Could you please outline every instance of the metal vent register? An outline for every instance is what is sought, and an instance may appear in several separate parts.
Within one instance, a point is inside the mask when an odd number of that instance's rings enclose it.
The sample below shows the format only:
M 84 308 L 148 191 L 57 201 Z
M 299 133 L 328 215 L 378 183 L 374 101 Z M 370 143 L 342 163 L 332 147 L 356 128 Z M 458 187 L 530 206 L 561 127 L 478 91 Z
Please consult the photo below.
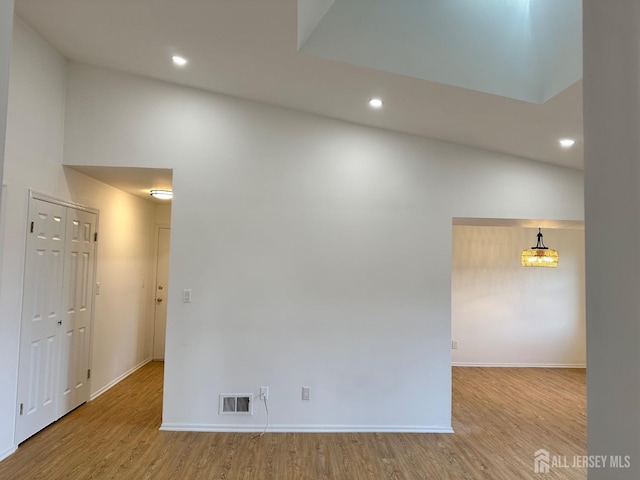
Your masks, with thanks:
M 231 414 L 252 415 L 253 394 L 220 394 L 220 399 L 219 414 Z

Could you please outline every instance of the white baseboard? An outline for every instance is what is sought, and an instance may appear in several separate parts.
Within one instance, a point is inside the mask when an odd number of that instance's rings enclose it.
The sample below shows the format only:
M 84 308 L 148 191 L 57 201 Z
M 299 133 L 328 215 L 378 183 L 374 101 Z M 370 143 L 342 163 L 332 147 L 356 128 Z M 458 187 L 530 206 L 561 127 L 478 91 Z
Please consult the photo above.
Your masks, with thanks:
M 457 367 L 500 367 L 523 368 L 586 368 L 586 364 L 552 364 L 530 363 L 485 363 L 463 362 L 452 362 L 452 366 Z
M 292 432 L 309 433 L 386 433 L 454 433 L 451 427 L 440 426 L 372 425 L 275 425 L 268 427 L 267 432 L 278 433 L 288 433 Z M 263 431 L 265 425 L 230 425 L 163 423 L 159 429 L 163 431 L 183 431 L 206 432 L 235 432 L 258 433 Z
M 0 461 L 4 460 L 5 459 L 11 455 L 17 450 L 17 446 L 14 445 L 8 449 L 2 452 L 0 452 Z
M 114 380 L 91 395 L 90 396 L 90 401 L 95 399 L 104 393 L 124 379 L 145 365 L 151 361 L 151 358 L 147 358 L 147 359 L 138 364 Z

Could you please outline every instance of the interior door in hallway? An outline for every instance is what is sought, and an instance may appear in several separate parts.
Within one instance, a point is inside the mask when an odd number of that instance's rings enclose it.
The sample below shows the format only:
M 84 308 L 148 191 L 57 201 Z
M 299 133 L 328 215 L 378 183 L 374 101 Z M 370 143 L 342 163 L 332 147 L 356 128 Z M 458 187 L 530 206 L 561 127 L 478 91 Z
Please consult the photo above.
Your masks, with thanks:
M 61 393 L 57 417 L 64 415 L 83 403 L 89 400 L 90 337 L 93 300 L 94 269 L 96 214 L 86 211 L 68 208 L 67 212 L 65 250 L 65 264 L 63 286 L 63 297 L 65 318 L 63 322 L 64 334 L 61 339 L 60 376 Z
M 166 323 L 168 291 L 169 260 L 170 240 L 170 228 L 158 228 L 158 234 L 156 278 L 155 301 L 154 329 L 153 352 L 154 361 L 164 359 L 165 353 Z
M 32 199 L 30 204 L 25 269 L 19 368 L 18 399 L 18 413 L 16 425 L 16 436 L 18 444 L 57 419 L 57 397 L 59 381 L 59 359 L 61 328 L 64 317 L 62 302 L 62 283 L 64 259 L 66 216 L 66 207 L 38 200 Z

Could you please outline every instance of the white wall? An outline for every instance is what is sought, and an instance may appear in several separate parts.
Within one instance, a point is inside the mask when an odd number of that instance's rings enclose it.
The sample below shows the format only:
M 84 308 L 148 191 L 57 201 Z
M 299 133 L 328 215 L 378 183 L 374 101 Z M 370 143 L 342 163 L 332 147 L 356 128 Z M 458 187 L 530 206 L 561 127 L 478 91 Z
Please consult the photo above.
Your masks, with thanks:
M 640 279 L 640 143 L 637 138 L 640 127 L 640 67 L 640 3 L 633 1 L 618 2 L 615 9 L 598 0 L 584 0 L 584 113 L 586 213 L 588 365 L 587 380 L 588 451 L 589 455 L 617 455 L 630 457 L 630 468 L 588 468 L 589 480 L 623 480 L 640 478 Z
M 0 171 L 3 170 L 5 151 L 5 142 L 7 106 L 8 100 L 9 69 L 12 39 L 13 0 L 0 1 Z M 16 401 L 8 396 L 0 396 L 0 425 L 4 428 L 0 428 L 0 459 L 11 453 L 13 449 L 13 430 L 4 427 L 4 422 L 14 410 Z M 10 325 L 0 315 L 0 365 L 10 364 L 14 359 L 15 347 L 8 345 L 6 340 L 13 333 Z M 15 388 L 14 383 L 15 372 L 0 368 L 0 390 L 5 391 L 10 387 Z M 0 236 L 3 234 L 5 228 L 6 200 L 4 187 L 0 199 Z M 0 173 L 0 187 L 2 184 L 2 173 Z M 0 238 L 0 250 L 4 241 Z M 0 271 L 1 273 L 2 262 L 0 257 Z
M 6 226 L 2 256 L 2 275 L 0 301 L 0 458 L 14 450 L 14 426 L 16 407 L 16 389 L 28 199 L 29 189 L 74 202 L 100 209 L 97 280 L 102 283 L 102 293 L 96 300 L 92 370 L 92 395 L 150 357 L 149 316 L 150 294 L 139 287 L 142 278 L 150 279 L 155 208 L 153 204 L 115 189 L 62 166 L 66 76 L 66 60 L 49 46 L 20 21 L 16 19 L 14 31 L 4 172 L 4 180 L 7 185 Z
M 8 92 L 9 76 L 9 68 L 11 51 L 12 35 L 12 24 L 14 4 L 13 0 L 5 0 L 0 3 L 0 185 L 2 185 L 2 171 L 4 155 Z
M 516 366 L 549 366 L 584 367 L 586 363 L 584 249 L 584 231 L 580 229 L 543 229 L 545 244 L 559 251 L 560 260 L 557 268 L 523 268 L 520 262 L 520 251 L 536 244 L 537 229 L 509 227 L 471 226 L 454 225 L 452 256 L 452 340 L 458 340 L 458 349 L 452 351 L 453 365 Z
M 265 415 L 258 407 L 253 417 L 218 416 L 218 393 L 257 392 L 261 384 L 270 386 L 271 426 L 283 430 L 390 430 L 445 431 L 450 428 L 451 356 L 451 217 L 583 219 L 582 176 L 579 172 L 444 143 L 378 130 L 258 104 L 74 63 L 70 68 L 65 137 L 65 163 L 173 168 L 172 242 L 163 421 L 163 428 L 215 430 L 260 429 Z M 312 387 L 312 401 L 302 402 L 299 394 L 303 385 Z M 181 304 L 180 295 L 183 288 L 193 289 L 193 302 Z
M 160 204 L 156 205 L 155 224 L 159 226 L 170 226 L 171 222 L 171 204 L 161 205 Z

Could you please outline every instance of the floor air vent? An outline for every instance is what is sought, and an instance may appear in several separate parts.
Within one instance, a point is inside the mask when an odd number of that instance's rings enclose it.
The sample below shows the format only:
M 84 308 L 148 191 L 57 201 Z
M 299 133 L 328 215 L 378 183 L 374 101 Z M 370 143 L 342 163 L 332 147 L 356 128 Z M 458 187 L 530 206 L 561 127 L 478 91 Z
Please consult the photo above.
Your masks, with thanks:
M 252 415 L 253 394 L 220 394 L 220 399 L 219 414 L 226 414 Z

